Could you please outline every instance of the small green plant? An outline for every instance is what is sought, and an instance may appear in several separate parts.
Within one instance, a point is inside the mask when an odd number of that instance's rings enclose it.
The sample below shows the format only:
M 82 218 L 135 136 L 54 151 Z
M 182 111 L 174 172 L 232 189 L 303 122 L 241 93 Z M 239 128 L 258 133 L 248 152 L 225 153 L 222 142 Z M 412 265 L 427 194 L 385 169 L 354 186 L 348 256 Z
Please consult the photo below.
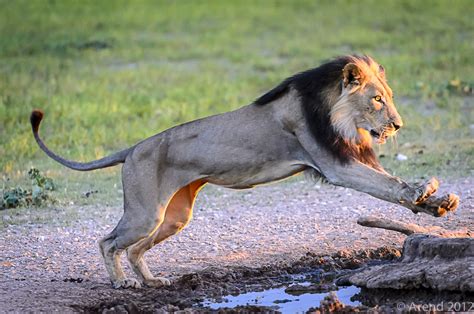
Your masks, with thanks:
M 0 209 L 15 208 L 25 206 L 40 206 L 49 203 L 54 203 L 57 201 L 50 195 L 49 191 L 54 191 L 56 188 L 52 179 L 45 176 L 36 168 L 31 168 L 28 172 L 28 176 L 32 185 L 28 188 L 20 187 L 20 186 L 12 188 L 4 188 L 1 192 L 0 205 Z
M 51 191 L 55 190 L 55 185 L 52 179 L 48 177 L 42 175 L 39 170 L 35 168 L 31 168 L 28 172 L 28 176 L 32 181 L 32 186 L 35 187 L 35 186 L 45 190 Z

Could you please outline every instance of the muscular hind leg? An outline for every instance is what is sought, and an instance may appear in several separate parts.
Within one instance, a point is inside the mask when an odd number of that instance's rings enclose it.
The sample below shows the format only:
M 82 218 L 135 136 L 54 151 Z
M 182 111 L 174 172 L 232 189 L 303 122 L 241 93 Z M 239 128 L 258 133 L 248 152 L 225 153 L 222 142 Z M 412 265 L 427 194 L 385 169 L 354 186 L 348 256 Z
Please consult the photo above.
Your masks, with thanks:
M 99 243 L 101 253 L 104 259 L 105 265 L 113 286 L 115 288 L 137 288 L 141 287 L 140 282 L 132 278 L 126 278 L 121 265 L 120 258 L 123 251 L 129 246 L 146 238 L 160 225 L 163 220 L 163 218 L 150 219 L 150 221 L 141 223 L 135 220 L 136 225 L 142 225 L 138 228 L 134 228 L 134 225 L 130 225 L 130 218 L 127 219 L 127 215 L 125 213 L 121 220 L 115 229 L 107 236 L 102 239 Z M 124 223 L 125 220 L 129 223 Z
M 124 193 L 124 212 L 123 216 L 114 230 L 100 241 L 100 249 L 108 272 L 113 285 L 116 288 L 140 287 L 140 283 L 135 279 L 125 277 L 120 261 L 120 254 L 130 246 L 147 238 L 155 232 L 164 220 L 165 212 L 168 200 L 173 194 L 175 190 L 171 189 L 168 185 L 164 186 L 160 183 L 158 175 L 159 160 L 159 156 L 150 156 L 154 150 L 154 146 L 147 152 L 146 147 L 130 157 L 123 166 L 122 174 Z M 152 163 L 148 162 L 143 162 L 143 158 L 153 158 L 157 160 Z
M 132 268 L 144 284 L 154 287 L 171 284 L 168 279 L 161 277 L 154 277 L 146 264 L 143 256 L 146 251 L 150 249 L 156 244 L 177 233 L 181 230 L 188 224 L 192 217 L 192 211 L 195 199 L 200 189 L 206 182 L 199 180 L 183 187 L 176 192 L 171 199 L 166 209 L 163 223 L 160 226 L 150 237 L 144 239 L 127 249 L 127 256 Z
M 99 243 L 100 250 L 101 254 L 104 259 L 105 265 L 111 281 L 114 288 L 130 288 L 139 288 L 141 287 L 140 283 L 136 280 L 132 278 L 126 278 L 121 265 L 120 259 L 123 249 L 118 249 L 117 244 L 115 240 L 117 236 L 114 231 L 102 239 Z
M 149 286 L 157 286 L 170 285 L 170 281 L 168 279 L 160 277 L 154 277 L 150 271 L 144 259 L 144 253 L 148 250 L 153 247 L 153 238 L 157 231 L 155 233 L 131 246 L 127 250 L 127 257 L 132 269 L 136 274 L 141 282 Z

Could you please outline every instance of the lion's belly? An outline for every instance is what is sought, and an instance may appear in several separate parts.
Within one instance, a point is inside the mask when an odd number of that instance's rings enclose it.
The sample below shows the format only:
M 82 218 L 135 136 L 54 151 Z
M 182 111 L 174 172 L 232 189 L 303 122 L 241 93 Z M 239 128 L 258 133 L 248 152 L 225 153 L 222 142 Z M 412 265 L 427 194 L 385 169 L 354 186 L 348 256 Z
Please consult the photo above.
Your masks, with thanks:
M 292 176 L 305 170 L 307 166 L 291 163 L 293 162 L 282 162 L 278 163 L 272 163 L 259 168 L 251 165 L 245 169 L 236 169 L 216 175 L 209 176 L 207 179 L 209 183 L 235 189 L 241 189 L 252 188 L 259 185 L 281 180 Z

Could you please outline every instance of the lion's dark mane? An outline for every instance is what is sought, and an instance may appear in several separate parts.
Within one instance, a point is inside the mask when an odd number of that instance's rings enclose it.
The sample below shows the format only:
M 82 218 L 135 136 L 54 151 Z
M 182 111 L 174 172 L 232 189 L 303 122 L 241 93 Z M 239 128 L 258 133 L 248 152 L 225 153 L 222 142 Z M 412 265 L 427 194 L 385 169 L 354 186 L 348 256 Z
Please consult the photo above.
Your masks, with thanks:
M 305 71 L 288 78 L 273 89 L 269 91 L 254 101 L 255 105 L 260 106 L 264 105 L 279 98 L 288 92 L 292 88 L 296 90 L 301 100 L 303 108 L 303 113 L 309 129 L 316 141 L 342 163 L 346 164 L 355 159 L 377 169 L 381 167 L 372 148 L 358 146 L 348 141 L 344 140 L 340 134 L 333 129 L 330 119 L 330 112 L 331 108 L 326 99 L 325 93 L 328 89 L 337 88 L 341 89 L 342 71 L 345 65 L 351 61 L 351 56 L 337 58 L 322 65 L 316 68 Z M 363 60 L 366 57 L 355 57 Z

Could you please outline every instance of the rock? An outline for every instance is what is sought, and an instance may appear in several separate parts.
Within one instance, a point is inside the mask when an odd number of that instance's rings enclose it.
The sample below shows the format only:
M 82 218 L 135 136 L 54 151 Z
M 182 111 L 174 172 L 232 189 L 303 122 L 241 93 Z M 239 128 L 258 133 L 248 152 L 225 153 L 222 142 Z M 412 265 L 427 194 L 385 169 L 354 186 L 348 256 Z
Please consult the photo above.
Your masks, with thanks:
M 335 292 L 330 292 L 320 303 L 320 312 L 323 313 L 330 313 L 339 312 L 343 310 L 345 306 L 338 298 Z
M 124 305 L 118 305 L 113 307 L 104 310 L 103 309 L 102 314 L 128 314 L 128 312 Z
M 307 293 L 318 293 L 327 292 L 335 290 L 337 290 L 337 286 L 330 284 L 319 284 L 304 285 L 296 284 L 284 289 L 287 294 L 298 296 Z
M 390 288 L 395 289 L 411 289 L 426 288 L 441 291 L 451 291 L 474 292 L 474 238 L 469 237 L 461 238 L 444 238 L 431 235 L 413 234 L 405 240 L 401 261 L 388 264 L 375 266 L 364 269 L 348 278 L 350 283 L 361 287 L 372 289 Z

